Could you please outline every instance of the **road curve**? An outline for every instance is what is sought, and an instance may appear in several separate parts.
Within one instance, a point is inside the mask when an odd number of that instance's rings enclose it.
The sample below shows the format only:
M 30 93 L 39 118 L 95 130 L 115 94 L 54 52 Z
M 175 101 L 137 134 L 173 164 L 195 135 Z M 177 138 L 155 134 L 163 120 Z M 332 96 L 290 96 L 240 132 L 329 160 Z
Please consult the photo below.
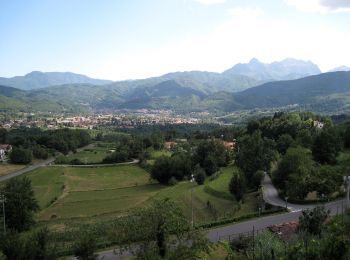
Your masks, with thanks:
M 216 243 L 217 242 L 230 239 L 234 237 L 237 237 L 241 234 L 245 234 L 254 232 L 256 233 L 272 225 L 280 224 L 293 221 L 298 221 L 300 215 L 303 209 L 309 209 L 322 204 L 302 205 L 287 203 L 288 210 L 292 212 L 262 217 L 242 222 L 230 224 L 226 226 L 211 229 L 207 231 L 206 235 L 210 242 Z M 277 190 L 273 185 L 269 176 L 266 174 L 262 182 L 264 200 L 268 203 L 278 206 L 285 207 L 285 201 L 279 198 Z M 323 204 L 328 211 L 329 209 L 332 216 L 342 213 L 346 207 L 346 200 L 344 199 Z M 125 252 L 121 255 L 116 254 L 113 250 L 107 250 L 98 253 L 99 257 L 105 260 L 113 260 L 132 256 L 130 252 Z
M 287 206 L 288 211 L 299 211 L 305 209 L 312 208 L 316 205 L 305 205 L 297 204 L 287 203 L 279 197 L 278 192 L 274 185 L 273 184 L 269 175 L 265 173 L 264 177 L 261 183 L 263 196 L 264 201 L 270 204 L 276 206 L 285 207 Z

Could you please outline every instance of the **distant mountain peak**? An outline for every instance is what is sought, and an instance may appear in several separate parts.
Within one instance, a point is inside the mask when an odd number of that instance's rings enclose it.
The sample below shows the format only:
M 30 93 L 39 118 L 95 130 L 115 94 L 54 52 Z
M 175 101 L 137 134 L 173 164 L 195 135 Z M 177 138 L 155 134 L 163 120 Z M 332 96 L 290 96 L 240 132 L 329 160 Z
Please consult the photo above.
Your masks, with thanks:
M 257 80 L 264 81 L 287 80 L 301 78 L 307 76 L 314 75 L 322 73 L 321 72 L 317 65 L 309 61 L 298 60 L 293 58 L 287 58 L 281 61 L 277 61 L 270 63 L 261 63 L 258 59 L 254 58 L 247 63 L 243 64 L 241 63 L 237 64 L 230 69 L 223 72 L 223 74 L 230 75 L 238 75 L 247 76 L 253 78 Z
M 249 64 L 255 64 L 260 63 L 258 64 L 262 63 L 256 58 L 252 58 L 249 62 Z

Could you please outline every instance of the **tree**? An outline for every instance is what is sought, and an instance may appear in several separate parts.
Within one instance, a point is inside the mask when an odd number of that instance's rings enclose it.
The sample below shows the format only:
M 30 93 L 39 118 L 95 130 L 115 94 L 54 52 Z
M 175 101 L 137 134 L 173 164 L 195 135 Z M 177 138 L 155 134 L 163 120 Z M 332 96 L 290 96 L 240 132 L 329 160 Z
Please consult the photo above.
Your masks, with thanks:
M 15 230 L 19 232 L 29 229 L 34 222 L 34 214 L 39 208 L 37 201 L 34 196 L 34 192 L 31 185 L 31 181 L 26 177 L 21 178 L 15 178 L 8 181 L 5 186 L 3 190 L 7 200 L 5 205 L 6 215 L 6 225 L 11 229 Z
M 279 137 L 276 144 L 277 149 L 279 153 L 283 155 L 285 154 L 287 150 L 291 145 L 294 141 L 292 137 L 288 134 L 284 134 L 280 136 Z
M 171 169 L 171 160 L 169 157 L 165 156 L 160 156 L 162 157 L 157 158 L 152 168 L 151 173 L 152 178 L 163 184 L 168 184 L 168 183 L 172 176 Z
M 201 166 L 197 164 L 195 167 L 194 172 L 194 177 L 198 185 L 200 185 L 204 184 L 206 176 L 205 173 L 204 169 L 200 167 Z
M 82 233 L 79 237 L 79 240 L 73 245 L 73 249 L 74 255 L 77 259 L 82 260 L 94 260 L 98 259 L 98 256 L 95 252 L 97 248 L 96 242 L 94 238 L 91 234 L 86 234 Z
M 206 175 L 209 176 L 210 176 L 218 171 L 219 169 L 218 165 L 214 156 L 210 155 L 206 157 L 202 163 L 202 166 L 205 171 Z
M 190 176 L 192 172 L 191 169 L 191 161 L 189 156 L 185 153 L 176 153 L 172 157 L 162 156 L 157 158 L 152 168 L 151 173 L 152 178 L 157 180 L 163 184 L 169 184 L 169 182 L 172 177 L 179 181 L 183 179 L 185 175 L 186 176 Z
M 119 244 L 123 243 L 136 255 L 138 259 L 197 259 L 199 253 L 208 250 L 208 242 L 201 231 L 192 229 L 190 223 L 187 218 L 183 215 L 182 211 L 175 203 L 168 199 L 163 199 L 152 203 L 149 207 L 145 207 L 137 209 L 127 216 L 116 219 L 114 223 L 114 228 L 111 235 L 115 242 Z M 139 244 L 135 251 L 134 241 L 144 241 Z
M 41 228 L 41 229 L 31 232 L 31 234 L 21 234 L 16 232 L 12 230 L 1 240 L 1 252 L 5 255 L 6 259 L 25 260 L 50 260 L 57 259 L 56 254 L 55 248 L 49 245 L 50 237 L 50 231 L 46 228 Z
M 316 137 L 314 141 L 314 143 L 312 147 L 312 153 L 316 161 L 317 161 L 323 164 L 335 164 L 336 162 L 336 157 L 341 149 L 342 145 L 340 137 L 338 132 L 333 128 L 329 128 L 321 131 Z
M 299 228 L 298 226 L 299 231 L 304 231 L 312 235 L 315 235 L 320 236 L 321 234 L 323 225 L 327 218 L 329 217 L 330 211 L 326 211 L 324 207 L 322 206 L 323 207 L 317 206 L 319 207 L 314 208 L 311 210 L 307 209 L 302 211 L 302 215 L 299 218 Z
M 212 140 L 206 140 L 202 141 L 198 144 L 197 148 L 193 157 L 195 164 L 199 164 L 206 171 L 206 175 L 210 176 L 218 170 L 218 167 L 226 166 L 230 160 L 230 155 L 228 151 L 220 140 L 210 139 Z
M 0 128 L 0 144 L 5 144 L 7 141 L 7 130 L 4 128 Z
M 242 169 L 245 175 L 247 180 L 251 180 L 252 176 L 257 170 L 262 170 L 269 171 L 271 162 L 275 159 L 275 152 L 274 148 L 275 144 L 273 140 L 267 139 L 262 138 L 260 131 L 255 131 L 252 136 L 246 135 L 238 140 L 239 148 L 239 152 L 237 156 L 236 162 L 238 166 Z
M 24 259 L 41 260 L 51 260 L 56 259 L 55 252 L 55 248 L 49 246 L 50 236 L 50 231 L 45 227 L 36 231 L 27 239 L 25 247 L 25 254 L 26 258 Z
M 27 164 L 31 162 L 32 160 L 32 152 L 28 149 L 14 147 L 9 156 L 10 159 L 12 163 Z
M 255 172 L 253 176 L 251 181 L 254 187 L 255 189 L 256 187 L 256 189 L 260 187 L 262 179 L 264 178 L 264 171 L 258 170 L 260 171 Z
M 244 175 L 241 172 L 237 171 L 239 172 L 235 172 L 231 179 L 230 183 L 229 184 L 229 189 L 231 193 L 236 199 L 238 201 L 242 200 L 243 197 L 246 190 L 246 187 Z
M 278 167 L 273 176 L 274 183 L 280 188 L 286 192 L 291 198 L 304 199 L 307 194 L 311 189 L 310 183 L 313 176 L 315 175 L 316 171 L 313 160 L 312 159 L 310 150 L 300 147 L 293 148 L 289 148 L 286 153 L 282 160 L 279 162 Z

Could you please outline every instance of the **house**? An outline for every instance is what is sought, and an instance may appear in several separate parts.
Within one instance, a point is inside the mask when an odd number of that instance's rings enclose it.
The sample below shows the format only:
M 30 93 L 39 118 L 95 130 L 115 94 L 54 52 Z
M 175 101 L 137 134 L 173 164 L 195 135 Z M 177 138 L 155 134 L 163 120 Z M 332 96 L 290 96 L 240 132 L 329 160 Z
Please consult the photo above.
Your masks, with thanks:
M 164 147 L 169 150 L 173 148 L 177 145 L 177 143 L 172 141 L 168 141 L 170 142 L 165 142 Z
M 324 127 L 324 123 L 319 121 L 315 121 L 317 120 L 313 121 L 313 126 L 317 128 L 318 129 L 322 129 Z
M 236 141 L 235 139 L 232 141 L 223 141 L 223 145 L 228 149 L 230 150 L 234 150 L 236 146 Z
M 6 155 L 8 155 L 12 150 L 12 146 L 8 144 L 0 144 L 0 161 L 3 161 L 5 159 Z

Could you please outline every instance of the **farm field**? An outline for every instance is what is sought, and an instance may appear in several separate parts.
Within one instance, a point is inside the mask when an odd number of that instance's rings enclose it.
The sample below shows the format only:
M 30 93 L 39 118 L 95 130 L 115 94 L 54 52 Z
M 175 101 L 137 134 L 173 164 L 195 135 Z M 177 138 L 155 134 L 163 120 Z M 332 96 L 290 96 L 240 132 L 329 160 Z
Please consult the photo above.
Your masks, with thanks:
M 173 186 L 165 186 L 150 181 L 149 173 L 136 165 L 121 165 L 108 167 L 90 168 L 68 167 L 49 167 L 38 169 L 27 175 L 32 181 L 35 195 L 39 202 L 41 209 L 37 216 L 40 221 L 52 223 L 82 220 L 91 221 L 97 221 L 101 219 L 107 219 L 126 214 L 131 209 L 148 205 L 155 199 L 171 198 L 182 208 L 185 215 L 191 219 L 191 205 L 193 205 L 194 219 L 196 223 L 211 221 L 219 218 L 237 216 L 256 211 L 256 193 L 248 193 L 244 203 L 240 207 L 228 190 L 228 182 L 234 169 L 232 166 L 223 169 L 221 174 L 215 179 L 200 186 L 187 181 L 181 182 Z M 207 187 L 211 188 L 214 192 L 208 192 Z
M 24 168 L 25 167 L 27 166 L 25 165 L 8 164 L 2 163 L 4 164 L 0 164 L 0 176 L 3 176 L 8 174 L 14 171 L 16 171 Z
M 115 144 L 111 143 L 94 143 L 90 148 L 86 148 L 82 150 L 75 153 L 71 153 L 71 154 L 64 156 L 68 163 L 69 162 L 73 160 L 78 160 L 82 163 L 85 164 L 92 164 L 101 163 L 106 156 L 111 153 L 111 150 L 115 149 Z

